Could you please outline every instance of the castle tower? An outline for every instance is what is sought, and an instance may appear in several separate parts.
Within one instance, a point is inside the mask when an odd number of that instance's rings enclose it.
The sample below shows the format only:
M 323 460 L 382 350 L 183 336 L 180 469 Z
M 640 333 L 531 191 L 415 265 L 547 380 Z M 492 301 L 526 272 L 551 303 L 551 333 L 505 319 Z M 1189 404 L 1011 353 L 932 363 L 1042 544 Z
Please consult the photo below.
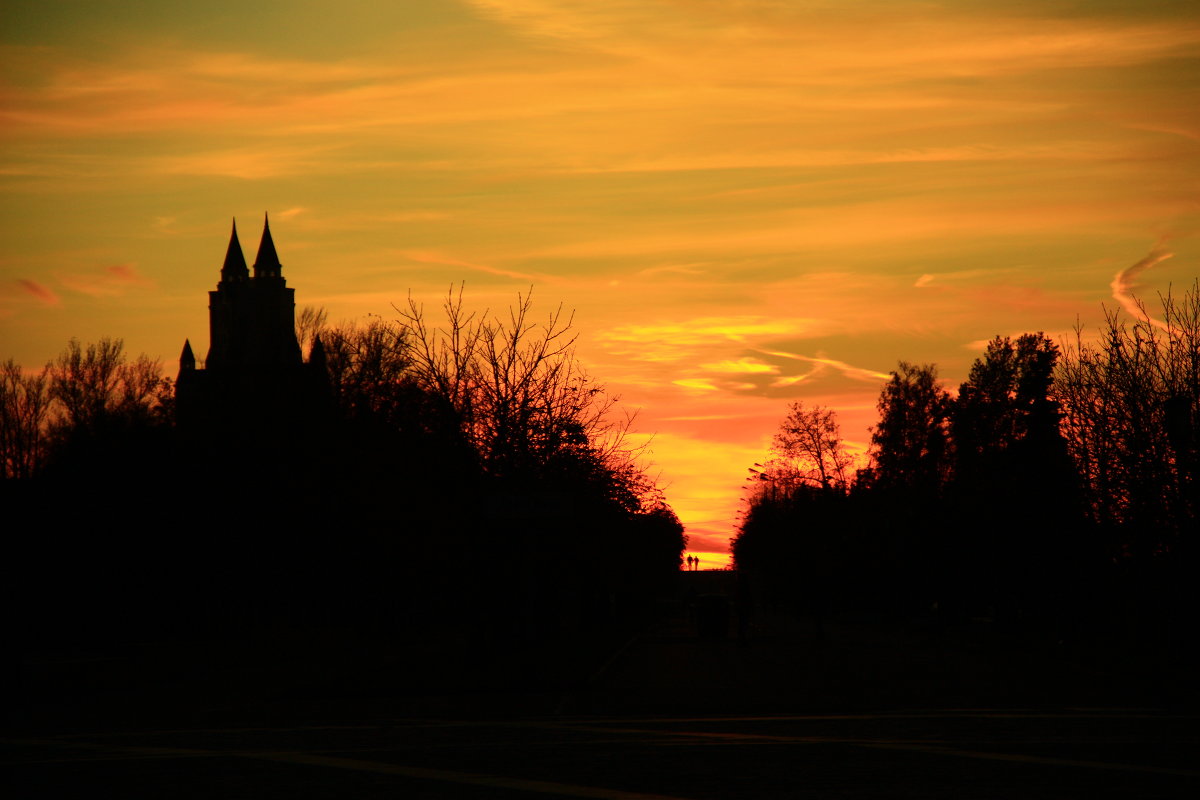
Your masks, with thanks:
M 327 406 L 328 384 L 323 348 L 315 347 L 309 364 L 304 364 L 295 332 L 295 290 L 287 287 L 269 225 L 267 217 L 251 274 L 243 253 L 234 222 L 216 290 L 209 292 L 210 347 L 203 366 L 198 365 L 190 343 L 185 341 L 176 388 L 178 422 L 194 430 L 231 431 L 251 424 L 256 430 L 287 428 Z
M 295 310 L 294 289 L 288 288 L 281 274 L 282 269 L 269 227 L 269 221 L 264 217 L 264 228 L 252 277 L 249 272 L 234 225 L 217 289 L 209 292 L 210 326 L 210 347 L 205 368 L 212 370 L 259 370 L 290 367 L 301 363 L 301 355 L 294 329 Z

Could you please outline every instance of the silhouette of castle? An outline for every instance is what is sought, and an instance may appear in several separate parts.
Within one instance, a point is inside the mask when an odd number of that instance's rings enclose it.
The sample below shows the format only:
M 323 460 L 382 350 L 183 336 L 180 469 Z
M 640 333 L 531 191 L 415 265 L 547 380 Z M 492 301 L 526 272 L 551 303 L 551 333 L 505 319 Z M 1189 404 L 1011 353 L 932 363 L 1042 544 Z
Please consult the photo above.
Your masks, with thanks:
M 261 433 L 286 429 L 324 411 L 328 394 L 328 381 L 323 344 L 316 338 L 307 363 L 303 361 L 295 330 L 295 289 L 287 287 L 266 216 L 252 275 L 247 266 L 234 223 L 216 291 L 209 291 L 210 347 L 203 365 L 198 364 L 189 340 L 185 340 L 176 385 L 176 417 L 181 428 L 203 433 L 212 431 L 251 430 Z

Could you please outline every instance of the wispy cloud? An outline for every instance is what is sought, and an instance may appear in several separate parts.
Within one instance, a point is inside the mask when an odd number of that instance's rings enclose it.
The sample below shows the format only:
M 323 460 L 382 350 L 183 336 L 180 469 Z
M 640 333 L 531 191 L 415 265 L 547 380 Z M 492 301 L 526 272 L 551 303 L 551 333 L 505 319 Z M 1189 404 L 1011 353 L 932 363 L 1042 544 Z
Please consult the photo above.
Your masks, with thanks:
M 412 261 L 423 264 L 458 267 L 491 275 L 530 281 L 536 281 L 538 276 L 527 273 L 476 263 L 434 252 L 412 251 L 403 251 L 402 255 Z
M 660 275 L 674 275 L 693 276 L 705 274 L 706 270 L 699 268 L 705 266 L 712 266 L 711 262 L 698 262 L 691 264 L 668 264 L 651 267 L 640 270 L 637 274 L 642 277 L 650 277 Z
M 1032 10 L 1001 15 L 981 15 L 969 7 L 948 6 L 931 9 L 929 3 L 897 2 L 857 2 L 853 5 L 762 2 L 688 4 L 686 15 L 676 3 L 647 0 L 592 3 L 579 0 L 470 0 L 484 14 L 528 34 L 641 61 L 664 68 L 694 65 L 708 79 L 713 69 L 725 69 L 725 80 L 743 82 L 748 75 L 762 80 L 869 83 L 872 77 L 897 84 L 920 75 L 978 76 L 1137 62 L 1200 40 L 1200 26 L 1189 20 L 1149 21 L 1055 18 Z
M 1134 264 L 1117 272 L 1110 284 L 1112 296 L 1128 314 L 1139 319 L 1145 319 L 1150 323 L 1165 330 L 1168 326 L 1164 321 L 1154 318 L 1139 303 L 1133 293 L 1138 286 L 1137 277 L 1175 255 L 1166 249 L 1166 239 L 1160 239 L 1146 256 Z
M 446 212 L 440 211 L 418 210 L 411 210 L 384 214 L 376 217 L 377 221 L 388 222 L 425 222 L 438 221 L 450 218 L 452 215 Z
M 780 370 L 777 366 L 752 358 L 744 357 L 737 359 L 730 359 L 718 362 L 702 363 L 700 368 L 709 372 L 735 374 L 774 374 Z
M 831 368 L 852 379 L 872 383 L 888 379 L 891 375 L 870 369 L 854 366 L 845 362 L 823 356 L 810 356 L 782 351 L 768 350 L 759 350 L 766 355 L 810 363 L 818 367 Z M 782 378 L 776 385 L 788 385 L 786 381 L 797 382 L 804 380 L 806 376 L 799 376 L 795 378 Z
M 694 392 L 700 392 L 705 393 L 718 391 L 721 389 L 712 380 L 701 378 L 682 378 L 672 381 L 673 384 Z
M 334 155 L 339 146 L 335 144 L 297 146 L 277 143 L 188 153 L 152 158 L 144 163 L 151 173 L 170 176 L 224 176 L 247 180 L 265 179 L 302 173 L 321 173 L 345 168 Z
M 801 168 L 866 165 L 1004 161 L 1088 161 L 1119 156 L 1128 152 L 1128 145 L 1119 143 L 1100 143 L 1081 141 L 1063 141 L 1051 144 L 1002 146 L 982 144 L 970 144 L 953 147 L 928 147 L 899 150 L 879 150 L 815 149 L 793 150 L 773 148 L 761 151 L 737 150 L 711 153 L 665 153 L 655 158 L 615 162 L 570 170 L 576 172 L 642 172 L 782 168 Z
M 95 297 L 120 295 L 132 287 L 145 287 L 154 285 L 153 281 L 142 275 L 133 264 L 123 263 L 92 270 L 56 274 L 57 281 L 66 289 Z
M 52 289 L 36 281 L 28 279 L 18 279 L 17 282 L 26 292 L 39 300 L 45 305 L 50 306 L 57 306 L 61 305 L 61 299 Z
M 693 358 L 701 349 L 720 344 L 744 344 L 751 340 L 767 337 L 801 336 L 812 327 L 812 321 L 801 319 L 770 319 L 759 316 L 747 315 L 726 317 L 704 317 L 674 321 L 629 324 L 602 331 L 593 338 L 612 352 L 640 361 L 666 362 Z
M 174 216 L 161 216 L 155 216 L 152 222 L 152 228 L 158 233 L 169 235 L 177 233 L 175 226 L 178 219 Z

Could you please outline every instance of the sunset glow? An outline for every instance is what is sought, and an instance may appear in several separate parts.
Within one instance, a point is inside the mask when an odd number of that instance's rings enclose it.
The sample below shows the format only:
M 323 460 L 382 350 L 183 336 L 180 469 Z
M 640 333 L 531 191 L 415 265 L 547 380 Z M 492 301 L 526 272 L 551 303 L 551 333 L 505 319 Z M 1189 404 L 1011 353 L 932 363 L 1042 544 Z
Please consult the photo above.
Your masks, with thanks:
M 1129 309 L 1200 275 L 1200 11 L 1195 2 L 821 2 L 629 0 L 416 0 L 399 4 L 295 2 L 176 4 L 15 0 L 0 33 L 0 341 L 0 355 L 36 369 L 72 338 L 124 337 L 128 351 L 160 357 L 170 375 L 185 337 L 206 348 L 207 292 L 215 286 L 233 215 L 253 239 L 265 210 L 297 305 L 323 306 L 333 321 L 391 314 L 410 294 L 431 309 L 460 281 L 469 307 L 502 309 L 532 287 L 537 313 L 573 309 L 579 360 L 636 416 L 635 434 L 705 569 L 725 564 L 749 465 L 762 460 L 790 400 L 836 408 L 852 453 L 865 453 L 880 387 L 897 361 L 932 362 L 954 387 L 990 337 L 1039 330 L 1056 337 L 1103 319 L 1102 304 Z

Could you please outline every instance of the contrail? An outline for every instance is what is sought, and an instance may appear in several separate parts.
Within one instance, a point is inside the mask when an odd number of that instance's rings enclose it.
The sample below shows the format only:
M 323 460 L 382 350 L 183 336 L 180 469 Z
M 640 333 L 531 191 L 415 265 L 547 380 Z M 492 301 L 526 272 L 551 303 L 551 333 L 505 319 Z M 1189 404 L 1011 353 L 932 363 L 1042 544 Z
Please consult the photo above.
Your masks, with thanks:
M 1118 301 L 1124 310 L 1137 319 L 1146 319 L 1149 323 L 1166 330 L 1166 323 L 1151 316 L 1142 308 L 1132 294 L 1137 276 L 1169 258 L 1175 254 L 1165 249 L 1165 239 L 1159 239 L 1148 255 L 1133 265 L 1116 273 L 1110 285 L 1113 298 Z
M 818 369 L 824 367 L 833 367 L 852 379 L 867 381 L 890 378 L 889 374 L 854 366 L 845 362 L 823 357 L 813 357 L 787 352 L 761 349 L 755 351 L 763 354 L 816 364 Z M 808 376 L 797 376 L 798 379 L 780 379 L 789 383 L 778 383 L 775 385 L 787 385 L 798 382 Z

